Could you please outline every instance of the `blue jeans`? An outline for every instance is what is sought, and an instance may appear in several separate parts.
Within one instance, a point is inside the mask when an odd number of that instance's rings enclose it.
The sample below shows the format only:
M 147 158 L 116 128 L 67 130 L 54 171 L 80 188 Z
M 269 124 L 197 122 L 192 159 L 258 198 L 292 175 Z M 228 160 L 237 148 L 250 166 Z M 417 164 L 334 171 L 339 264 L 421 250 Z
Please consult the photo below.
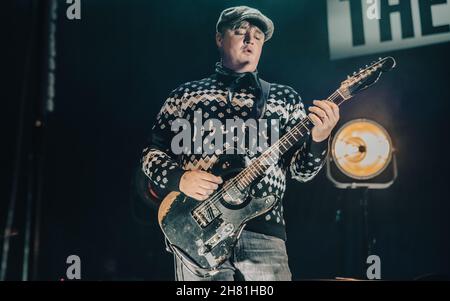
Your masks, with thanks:
M 292 277 L 288 264 L 288 259 L 286 250 L 285 241 L 279 238 L 249 231 L 243 230 L 239 239 L 229 260 L 224 263 L 221 270 L 216 274 L 208 278 L 204 278 L 197 276 L 184 266 L 184 264 L 175 256 L 175 260 L 176 280 L 181 281 L 231 281 L 235 280 L 242 281 L 290 281 Z

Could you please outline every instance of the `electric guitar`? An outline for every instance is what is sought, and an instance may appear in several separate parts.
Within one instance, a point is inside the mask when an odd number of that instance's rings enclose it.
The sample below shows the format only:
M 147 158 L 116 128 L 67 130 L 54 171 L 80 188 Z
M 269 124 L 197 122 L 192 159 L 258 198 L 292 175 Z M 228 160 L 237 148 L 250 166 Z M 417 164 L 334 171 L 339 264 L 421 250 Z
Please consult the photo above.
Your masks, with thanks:
M 216 175 L 221 176 L 224 182 L 209 198 L 201 202 L 187 196 L 180 192 L 171 192 L 161 202 L 158 213 L 158 221 L 170 248 L 186 266 L 190 270 L 197 275 L 202 276 L 213 275 L 230 256 L 243 228 L 248 221 L 269 211 L 276 204 L 276 197 L 272 194 L 262 198 L 254 198 L 249 195 L 252 186 L 265 172 L 271 165 L 276 163 L 279 157 L 310 131 L 314 126 L 307 115 L 302 120 L 259 156 L 246 166 L 241 155 L 221 155 L 212 167 L 211 172 Z M 382 73 L 386 72 L 395 67 L 396 63 L 392 57 L 386 57 L 377 61 L 348 77 L 332 95 L 326 99 L 339 105 L 378 81 Z

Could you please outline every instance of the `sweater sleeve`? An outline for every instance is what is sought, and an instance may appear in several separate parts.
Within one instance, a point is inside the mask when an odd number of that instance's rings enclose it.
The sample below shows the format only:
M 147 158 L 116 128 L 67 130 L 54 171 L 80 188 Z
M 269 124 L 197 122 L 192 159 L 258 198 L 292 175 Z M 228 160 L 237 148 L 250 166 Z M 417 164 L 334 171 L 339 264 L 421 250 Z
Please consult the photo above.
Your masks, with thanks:
M 143 171 L 160 192 L 166 194 L 172 191 L 179 191 L 179 185 L 180 179 L 184 172 L 183 168 L 176 162 L 176 156 L 171 149 L 171 142 L 175 133 L 171 130 L 172 122 L 181 116 L 180 108 L 183 95 L 183 91 L 179 88 L 171 92 L 157 116 L 152 128 L 150 143 L 143 151 L 141 162 Z
M 330 137 L 321 142 L 314 142 L 309 131 L 306 139 L 294 153 L 288 162 L 289 166 L 288 170 L 292 178 L 300 182 L 306 182 L 311 180 L 316 176 L 323 166 L 326 160 L 325 160 L 328 154 L 329 143 Z M 294 102 L 291 107 L 287 130 L 301 121 L 307 115 L 301 98 L 298 93 L 292 92 L 294 95 Z

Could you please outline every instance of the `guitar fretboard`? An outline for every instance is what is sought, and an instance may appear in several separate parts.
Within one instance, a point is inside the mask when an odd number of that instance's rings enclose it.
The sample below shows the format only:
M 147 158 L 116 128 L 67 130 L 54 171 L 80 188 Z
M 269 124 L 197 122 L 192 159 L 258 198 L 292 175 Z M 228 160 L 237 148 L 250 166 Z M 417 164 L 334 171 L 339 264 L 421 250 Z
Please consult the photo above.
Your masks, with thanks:
M 279 158 L 285 153 L 301 139 L 305 136 L 309 134 L 314 125 L 309 117 L 305 116 L 301 121 L 294 126 L 274 144 L 262 153 L 259 157 L 254 160 L 243 170 L 236 176 L 236 185 L 238 189 L 242 190 L 250 185 L 259 177 L 265 173 L 270 166 L 278 162 Z M 352 96 L 346 95 L 338 89 L 326 99 L 329 101 L 339 105 Z

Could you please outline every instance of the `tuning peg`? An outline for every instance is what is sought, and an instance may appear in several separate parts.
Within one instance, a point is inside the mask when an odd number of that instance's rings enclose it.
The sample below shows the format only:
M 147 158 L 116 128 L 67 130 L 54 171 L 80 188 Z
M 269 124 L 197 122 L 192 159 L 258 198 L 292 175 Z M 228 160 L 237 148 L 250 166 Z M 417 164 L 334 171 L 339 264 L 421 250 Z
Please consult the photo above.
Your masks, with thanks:
M 356 72 L 353 72 L 353 75 L 356 75 Z

